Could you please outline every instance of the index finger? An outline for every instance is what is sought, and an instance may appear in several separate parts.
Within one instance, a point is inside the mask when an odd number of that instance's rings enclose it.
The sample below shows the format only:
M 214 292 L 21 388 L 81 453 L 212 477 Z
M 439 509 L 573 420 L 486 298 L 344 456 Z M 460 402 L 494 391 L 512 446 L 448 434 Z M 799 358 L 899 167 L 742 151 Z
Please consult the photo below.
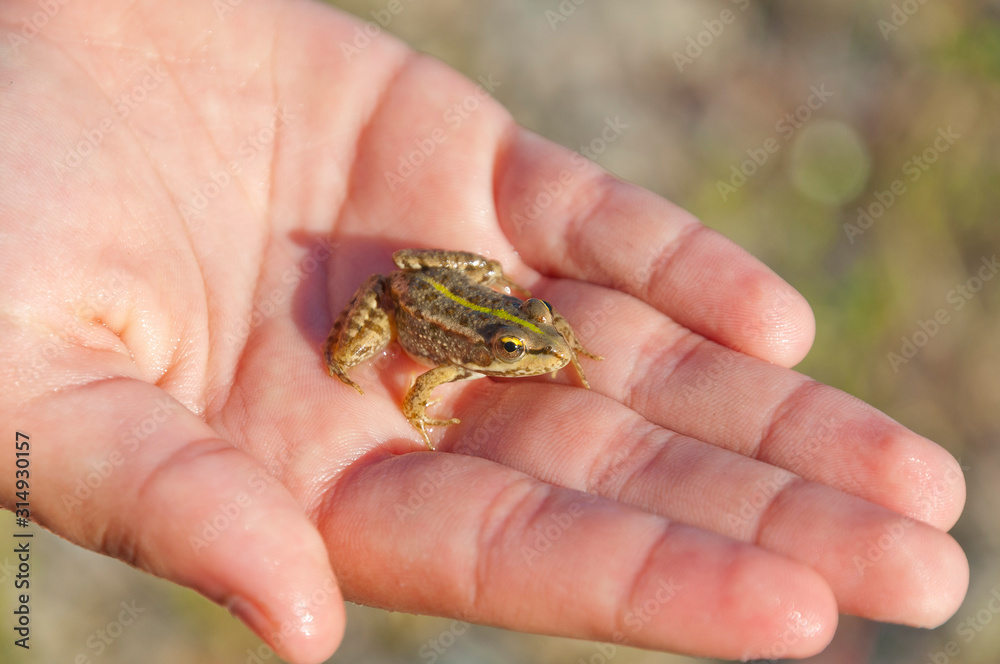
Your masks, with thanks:
M 805 356 L 813 341 L 815 325 L 811 310 L 801 295 L 753 256 L 720 234 L 704 226 L 689 213 L 650 192 L 611 177 L 587 159 L 520 128 L 499 158 L 495 186 L 497 211 L 505 232 L 527 263 L 547 274 L 584 280 L 625 291 L 645 301 L 689 329 L 736 350 L 784 366 L 793 366 Z

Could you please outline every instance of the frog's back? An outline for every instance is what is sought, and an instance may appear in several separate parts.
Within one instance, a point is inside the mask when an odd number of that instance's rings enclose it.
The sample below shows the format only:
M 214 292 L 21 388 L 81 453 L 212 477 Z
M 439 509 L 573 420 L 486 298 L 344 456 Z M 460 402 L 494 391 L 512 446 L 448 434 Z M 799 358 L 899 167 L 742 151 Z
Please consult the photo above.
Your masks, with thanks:
M 397 335 L 403 348 L 413 356 L 431 364 L 446 362 L 472 367 L 489 365 L 493 358 L 486 345 L 491 333 L 499 325 L 514 323 L 519 314 L 520 300 L 475 283 L 456 271 L 440 268 L 433 268 L 415 272 L 395 272 L 391 278 L 391 290 L 396 306 Z

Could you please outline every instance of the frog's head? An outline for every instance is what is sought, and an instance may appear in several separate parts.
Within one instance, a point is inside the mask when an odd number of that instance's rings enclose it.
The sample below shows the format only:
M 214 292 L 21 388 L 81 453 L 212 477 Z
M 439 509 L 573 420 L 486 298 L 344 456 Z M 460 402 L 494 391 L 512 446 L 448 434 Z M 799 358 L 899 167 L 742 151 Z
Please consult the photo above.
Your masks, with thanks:
M 528 376 L 549 373 L 566 366 L 572 357 L 572 350 L 564 337 L 552 324 L 553 318 L 551 308 L 542 300 L 532 298 L 525 301 L 520 308 L 521 316 L 511 316 L 507 324 L 497 325 L 485 339 L 492 358 L 490 365 L 479 371 L 487 375 L 508 376 Z

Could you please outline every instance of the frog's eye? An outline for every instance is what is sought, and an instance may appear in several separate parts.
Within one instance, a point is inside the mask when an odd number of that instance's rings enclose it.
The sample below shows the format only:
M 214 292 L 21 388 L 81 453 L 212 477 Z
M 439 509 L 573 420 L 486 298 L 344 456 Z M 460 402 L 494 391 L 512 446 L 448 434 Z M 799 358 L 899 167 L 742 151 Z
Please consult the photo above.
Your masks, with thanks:
M 505 362 L 512 362 L 521 358 L 525 353 L 525 345 L 523 340 L 517 336 L 507 335 L 500 335 L 495 338 L 493 344 L 495 356 Z
M 531 298 L 522 303 L 522 310 L 528 319 L 547 324 L 552 324 L 552 310 L 550 305 L 545 301 L 533 298 Z

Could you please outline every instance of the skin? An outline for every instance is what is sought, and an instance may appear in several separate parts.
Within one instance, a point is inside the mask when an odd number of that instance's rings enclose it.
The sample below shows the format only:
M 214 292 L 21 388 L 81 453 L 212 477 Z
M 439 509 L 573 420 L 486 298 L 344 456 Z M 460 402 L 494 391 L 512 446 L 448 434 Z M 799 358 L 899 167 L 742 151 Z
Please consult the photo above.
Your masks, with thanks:
M 610 177 L 573 154 L 516 126 L 501 107 L 487 99 L 456 128 L 443 120 L 446 109 L 476 94 L 472 83 L 383 35 L 348 62 L 338 45 L 355 39 L 356 21 L 314 3 L 245 2 L 220 18 L 211 3 L 97 1 L 64 5 L 40 32 L 2 60 L 0 190 L 0 344 L 0 419 L 32 436 L 31 518 L 71 541 L 193 588 L 227 607 L 292 663 L 320 662 L 338 645 L 345 625 L 341 597 L 398 610 L 448 615 L 514 629 L 610 640 L 618 635 L 642 647 L 730 657 L 813 654 L 832 638 L 838 611 L 917 626 L 937 626 L 956 611 L 968 585 L 967 559 L 950 535 L 966 496 L 959 467 L 946 451 L 857 400 L 788 369 L 806 355 L 814 323 L 805 301 L 762 264 L 667 201 Z M 363 396 L 326 373 L 320 349 L 333 318 L 368 274 L 390 271 L 392 249 L 442 245 L 486 254 L 565 315 L 586 345 L 607 358 L 587 368 L 593 390 L 580 389 L 567 377 L 469 381 L 438 387 L 436 413 L 458 415 L 463 423 L 443 430 L 438 452 L 428 452 L 397 406 L 417 366 L 400 354 L 374 363 Z M 384 174 L 437 129 L 447 137 L 421 166 L 390 191 Z M 0 2 L 2 35 L 39 10 L 33 0 Z M 197 551 L 191 540 L 234 501 L 240 513 Z M 523 210 L 553 181 L 566 190 L 534 221 Z M 13 454 L 0 454 L 0 500 L 14 506 Z M 73 167 L 53 167 L 103 124 L 102 140 Z M 88 497 L 72 502 L 81 481 L 104 468 Z M 126 92 L 133 105 L 124 118 L 114 104 Z M 267 136 L 277 106 L 285 112 L 275 135 Z

